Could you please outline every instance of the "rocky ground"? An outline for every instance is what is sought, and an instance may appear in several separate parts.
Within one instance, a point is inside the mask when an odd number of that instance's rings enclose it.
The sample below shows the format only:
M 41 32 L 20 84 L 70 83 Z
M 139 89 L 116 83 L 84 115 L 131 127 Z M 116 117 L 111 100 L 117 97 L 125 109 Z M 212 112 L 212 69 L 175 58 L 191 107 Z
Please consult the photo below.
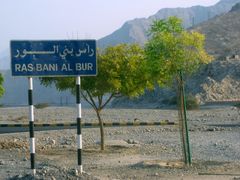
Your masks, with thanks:
M 179 129 L 177 125 L 173 126 L 118 127 L 112 128 L 105 128 L 106 150 L 100 151 L 98 142 L 99 140 L 99 129 L 95 128 L 83 129 L 83 165 L 84 173 L 78 176 L 76 145 L 76 130 L 61 130 L 55 131 L 35 132 L 36 142 L 36 161 L 37 173 L 35 179 L 106 179 L 223 179 L 240 180 L 240 110 L 232 106 L 223 106 L 221 107 L 201 107 L 201 110 L 188 111 L 189 126 L 193 165 L 191 166 L 185 166 L 182 162 L 182 152 Z M 12 134 L 0 134 L 0 179 L 34 179 L 30 174 L 29 149 L 29 133 L 14 133 Z M 145 109 L 106 109 L 103 113 L 103 117 L 106 122 L 139 121 L 155 121 L 166 120 L 177 122 L 177 110 Z M 76 109 L 73 107 L 50 107 L 42 109 L 35 109 L 35 118 L 37 123 L 50 123 L 75 122 Z M 22 107 L 20 108 L 0 108 L 0 123 L 27 123 L 28 107 Z M 82 115 L 84 122 L 97 122 L 96 117 L 93 111 L 89 109 L 83 109 Z

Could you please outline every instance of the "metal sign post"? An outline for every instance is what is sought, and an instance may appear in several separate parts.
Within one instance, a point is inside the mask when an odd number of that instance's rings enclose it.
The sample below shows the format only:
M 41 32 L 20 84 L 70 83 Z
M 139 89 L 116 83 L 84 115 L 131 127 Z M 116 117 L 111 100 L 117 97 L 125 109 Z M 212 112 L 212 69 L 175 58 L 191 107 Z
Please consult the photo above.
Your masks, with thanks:
M 80 86 L 80 76 L 96 76 L 97 72 L 96 49 L 96 40 L 56 40 L 54 41 L 11 41 L 10 45 L 11 47 L 11 68 L 13 76 L 24 76 L 28 77 L 29 83 L 28 97 L 29 111 L 29 122 L 30 144 L 30 148 L 31 168 L 34 176 L 36 174 L 35 161 L 35 149 L 34 126 L 34 117 L 33 94 L 32 95 L 33 87 L 33 81 L 32 77 L 63 76 L 67 76 L 76 77 L 76 93 L 77 115 L 77 140 L 78 164 L 81 175 L 83 171 L 82 162 L 82 135 L 81 130 L 82 126 L 81 119 Z
M 81 131 L 82 127 L 81 118 L 81 102 L 80 95 L 81 81 L 80 76 L 77 76 L 76 81 L 76 96 L 77 112 L 77 144 L 78 160 L 78 164 L 80 172 L 81 175 L 83 171 L 82 164 L 82 135 Z
M 29 113 L 29 126 L 30 142 L 30 157 L 32 173 L 35 177 L 36 172 L 35 165 L 35 146 L 34 129 L 34 114 L 33 97 L 33 78 L 31 77 L 28 78 L 29 84 L 28 97 Z

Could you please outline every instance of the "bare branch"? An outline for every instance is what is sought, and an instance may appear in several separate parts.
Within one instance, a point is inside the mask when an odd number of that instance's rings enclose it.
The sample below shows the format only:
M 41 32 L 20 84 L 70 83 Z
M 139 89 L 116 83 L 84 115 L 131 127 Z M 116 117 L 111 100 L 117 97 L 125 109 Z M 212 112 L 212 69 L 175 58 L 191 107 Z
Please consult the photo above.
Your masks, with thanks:
M 92 95 L 91 94 L 87 89 L 86 91 L 90 99 L 91 103 L 92 103 L 95 110 L 96 112 L 98 109 L 98 108 L 94 100 Z
M 85 101 L 87 101 L 87 103 L 89 103 L 94 109 L 94 106 L 84 93 L 81 91 L 81 94 Z
M 111 94 L 104 104 L 101 106 L 101 109 L 103 109 L 111 100 L 114 96 L 114 94 Z
M 102 96 L 99 95 L 98 98 L 98 102 L 99 106 L 97 106 L 101 108 L 102 102 Z

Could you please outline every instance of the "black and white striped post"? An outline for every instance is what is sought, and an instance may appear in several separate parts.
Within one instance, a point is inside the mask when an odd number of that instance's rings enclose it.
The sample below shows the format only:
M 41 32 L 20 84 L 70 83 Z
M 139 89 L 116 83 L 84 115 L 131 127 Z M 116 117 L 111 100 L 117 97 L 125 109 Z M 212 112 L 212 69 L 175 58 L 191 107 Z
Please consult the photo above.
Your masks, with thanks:
M 30 141 L 30 155 L 31 165 L 32 173 L 35 177 L 36 172 L 35 165 L 35 146 L 34 129 L 34 114 L 33 97 L 33 78 L 31 77 L 28 78 L 29 84 L 28 96 L 29 112 L 29 125 Z
M 82 136 L 81 129 L 82 131 L 81 116 L 81 106 L 80 91 L 80 87 L 81 81 L 80 76 L 77 76 L 76 79 L 76 97 L 77 113 L 77 152 L 78 158 L 77 156 L 78 162 L 78 167 L 81 175 L 83 173 L 82 160 Z

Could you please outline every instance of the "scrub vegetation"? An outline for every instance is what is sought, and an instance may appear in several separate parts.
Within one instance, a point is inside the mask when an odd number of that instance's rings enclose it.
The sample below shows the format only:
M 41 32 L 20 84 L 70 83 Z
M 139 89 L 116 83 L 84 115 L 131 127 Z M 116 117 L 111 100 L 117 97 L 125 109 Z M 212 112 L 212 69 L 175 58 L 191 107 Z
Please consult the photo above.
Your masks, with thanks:
M 102 111 L 111 100 L 118 97 L 123 96 L 136 97 L 143 94 L 146 87 L 151 88 L 151 84 L 148 83 L 148 79 L 146 68 L 146 60 L 144 57 L 144 51 L 139 45 L 133 44 L 131 45 L 121 44 L 116 46 L 107 48 L 102 51 L 98 51 L 97 60 L 98 68 L 98 72 L 97 76 L 91 77 L 81 77 L 81 95 L 92 107 L 95 111 L 100 124 L 101 144 L 101 149 L 104 150 L 104 132 L 103 121 L 101 117 Z M 70 89 L 75 94 L 75 78 L 65 78 L 59 77 L 57 78 L 42 78 L 41 80 L 43 84 L 47 86 L 53 84 L 61 91 Z
M 201 64 L 209 63 L 212 59 L 204 50 L 204 35 L 196 32 L 187 32 L 182 26 L 182 21 L 175 17 L 170 17 L 169 19 L 163 20 L 158 20 L 153 23 L 150 30 L 150 39 L 143 48 L 136 44 L 126 45 L 128 44 L 121 44 L 114 46 L 110 46 L 103 50 L 98 50 L 97 58 L 98 70 L 97 76 L 93 77 L 81 77 L 81 95 L 92 107 L 95 111 L 100 124 L 101 144 L 101 149 L 104 150 L 104 132 L 103 121 L 101 117 L 102 111 L 113 98 L 124 96 L 133 97 L 137 97 L 143 94 L 146 89 L 154 89 L 155 85 L 164 86 L 169 86 L 175 81 L 179 82 L 179 72 L 182 71 L 184 75 L 189 75 L 198 69 Z M 42 83 L 47 86 L 53 84 L 61 91 L 68 90 L 70 89 L 75 94 L 75 79 L 58 77 L 59 78 L 41 78 Z

